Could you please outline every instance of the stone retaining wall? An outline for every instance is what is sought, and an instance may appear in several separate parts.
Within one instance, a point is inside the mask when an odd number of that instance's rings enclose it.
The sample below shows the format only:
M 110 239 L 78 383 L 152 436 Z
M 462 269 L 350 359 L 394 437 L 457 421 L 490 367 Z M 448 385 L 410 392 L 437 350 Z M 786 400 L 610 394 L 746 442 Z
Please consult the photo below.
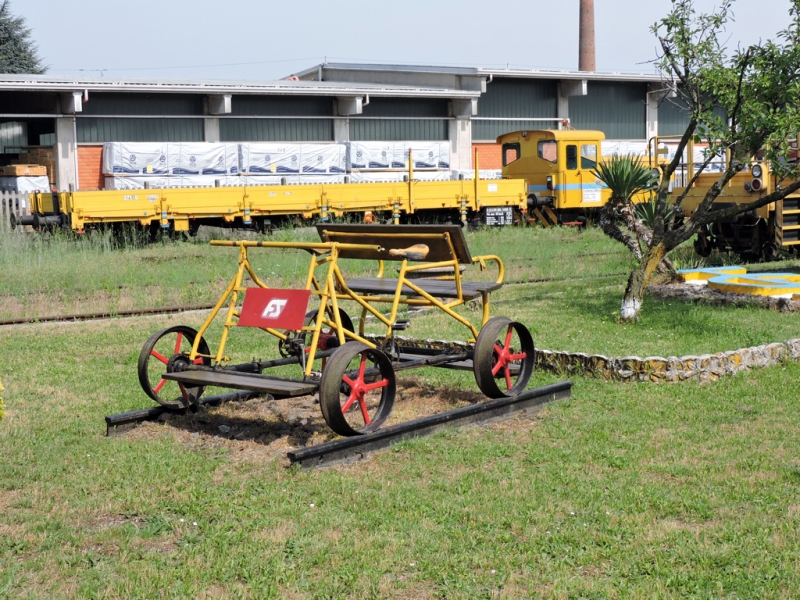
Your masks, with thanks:
M 751 369 L 775 365 L 787 360 L 798 360 L 800 356 L 800 338 L 786 341 L 713 354 L 691 355 L 680 357 L 648 357 L 642 358 L 633 356 L 618 358 L 582 353 L 574 353 L 545 350 L 536 350 L 535 367 L 559 373 L 570 373 L 595 376 L 611 381 L 663 383 L 693 380 L 704 382 L 715 381 L 724 376 Z

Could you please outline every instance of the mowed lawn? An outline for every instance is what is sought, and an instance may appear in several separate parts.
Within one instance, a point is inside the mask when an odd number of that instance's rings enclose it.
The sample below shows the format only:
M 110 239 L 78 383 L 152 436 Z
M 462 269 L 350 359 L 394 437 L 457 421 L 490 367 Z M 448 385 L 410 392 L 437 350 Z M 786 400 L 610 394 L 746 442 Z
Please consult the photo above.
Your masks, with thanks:
M 180 323 L 198 326 L 203 313 L 0 328 L 4 360 L 0 372 L 8 414 L 0 424 L 0 598 L 359 598 L 368 597 L 423 598 L 652 598 L 793 598 L 800 595 L 800 402 L 796 387 L 800 366 L 792 362 L 703 385 L 611 384 L 577 377 L 571 399 L 509 421 L 404 443 L 363 463 L 310 472 L 286 468 L 285 449 L 306 443 L 299 425 L 275 402 L 275 413 L 262 400 L 207 411 L 106 438 L 103 415 L 152 406 L 137 384 L 136 361 L 142 342 L 156 329 Z M 473 253 L 499 253 L 507 262 L 510 281 L 558 279 L 504 287 L 492 312 L 524 320 L 540 347 L 625 354 L 673 354 L 723 350 L 797 336 L 797 317 L 748 308 L 728 309 L 647 301 L 639 325 L 619 325 L 614 317 L 630 261 L 595 232 L 516 230 L 469 234 Z M 235 256 L 197 244 L 171 244 L 123 251 L 83 248 L 107 259 L 105 272 L 88 259 L 85 280 L 65 284 L 92 296 L 87 280 L 130 286 L 132 298 L 148 298 L 141 290 L 152 285 L 201 290 L 196 299 L 213 300 L 214 288 L 198 270 L 167 268 L 152 256 L 219 255 L 234 263 L 208 258 L 208 279 L 224 281 L 235 267 Z M 462 400 L 476 389 L 471 373 L 423 370 L 411 373 L 403 409 L 426 411 L 427 389 Z M 465 332 L 432 313 L 414 318 L 408 336 L 462 338 Z M 242 357 L 269 357 L 276 352 L 274 341 L 248 330 L 232 340 Z M 5 297 L 34 293 L 56 299 L 70 296 L 27 275 Z M 264 258 L 262 268 L 291 283 L 293 266 Z M 536 372 L 531 387 L 560 381 L 557 375 Z M 43 269 L 58 261 L 42 252 Z M 467 306 L 463 313 L 479 318 L 479 309 Z M 74 270 L 67 252 L 62 271 Z M 138 261 L 141 268 L 118 273 Z

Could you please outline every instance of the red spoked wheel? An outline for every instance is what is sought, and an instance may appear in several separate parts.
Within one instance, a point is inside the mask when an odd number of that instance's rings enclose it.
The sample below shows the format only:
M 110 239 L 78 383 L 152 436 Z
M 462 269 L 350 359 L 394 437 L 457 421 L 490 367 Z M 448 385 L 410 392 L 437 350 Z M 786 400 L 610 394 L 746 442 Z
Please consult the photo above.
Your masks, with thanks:
M 531 334 L 525 326 L 504 317 L 496 317 L 489 320 L 482 328 L 476 341 L 473 362 L 473 368 L 479 389 L 490 398 L 498 398 L 517 395 L 525 389 L 533 372 L 534 358 L 534 344 Z
M 329 359 L 320 379 L 320 403 L 323 417 L 332 430 L 343 437 L 368 433 L 376 430 L 386 421 L 393 407 L 396 391 L 395 374 L 390 360 L 384 353 L 361 342 L 349 342 L 335 350 Z
M 147 395 L 160 404 L 168 408 L 177 409 L 184 408 L 199 398 L 205 387 L 188 387 L 174 381 L 163 379 L 164 372 L 174 372 L 189 364 L 189 355 L 193 344 L 198 334 L 195 329 L 185 326 L 176 326 L 156 332 L 145 343 L 138 358 L 138 375 L 140 384 Z M 210 355 L 209 347 L 202 337 L 198 347 L 198 352 L 205 355 Z M 198 357 L 193 364 L 210 366 L 211 358 Z

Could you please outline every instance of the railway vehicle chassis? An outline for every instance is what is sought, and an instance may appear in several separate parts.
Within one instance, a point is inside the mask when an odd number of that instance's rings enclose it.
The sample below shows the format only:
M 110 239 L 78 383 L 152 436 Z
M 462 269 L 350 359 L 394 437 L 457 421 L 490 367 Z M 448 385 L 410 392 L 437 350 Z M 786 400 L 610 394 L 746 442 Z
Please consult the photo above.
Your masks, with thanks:
M 390 415 L 396 394 L 395 372 L 414 368 L 433 367 L 473 370 L 479 389 L 492 399 L 518 395 L 525 389 L 533 371 L 534 343 L 526 326 L 505 317 L 490 318 L 490 294 L 502 286 L 504 275 L 503 261 L 495 255 L 471 257 L 460 225 L 344 225 L 318 224 L 321 242 L 211 241 L 213 246 L 236 247 L 239 251 L 237 272 L 199 330 L 179 324 L 154 333 L 143 346 L 138 361 L 139 382 L 147 395 L 168 409 L 183 410 L 196 406 L 206 385 L 250 391 L 280 399 L 318 393 L 321 412 L 329 428 L 344 437 L 377 431 Z M 303 289 L 271 289 L 255 272 L 247 253 L 254 248 L 304 250 L 311 255 Z M 396 337 L 410 322 L 400 318 L 400 305 L 437 308 L 469 330 L 468 342 L 434 343 Z M 229 338 L 237 327 L 256 327 L 277 339 L 280 358 L 235 364 L 224 354 Z M 471 282 L 464 280 L 460 266 L 478 264 L 483 271 L 493 262 L 499 270 L 495 281 Z M 346 277 L 340 267 L 345 261 L 377 261 L 377 277 Z M 454 309 L 468 301 L 480 299 L 483 306 L 480 329 Z M 205 337 L 213 321 L 222 314 L 224 321 L 217 350 L 213 352 Z M 356 327 L 339 304 L 351 300 L 362 310 Z M 450 274 L 436 279 L 414 279 L 424 269 L 447 269 Z M 291 365 L 300 367 L 300 377 L 287 377 L 266 372 Z M 382 334 L 365 334 L 365 324 L 370 314 L 378 321 Z M 387 262 L 399 263 L 397 278 L 384 276 Z M 308 311 L 312 297 L 316 307 Z M 366 263 L 352 263 L 357 269 Z M 389 313 L 379 310 L 388 305 Z

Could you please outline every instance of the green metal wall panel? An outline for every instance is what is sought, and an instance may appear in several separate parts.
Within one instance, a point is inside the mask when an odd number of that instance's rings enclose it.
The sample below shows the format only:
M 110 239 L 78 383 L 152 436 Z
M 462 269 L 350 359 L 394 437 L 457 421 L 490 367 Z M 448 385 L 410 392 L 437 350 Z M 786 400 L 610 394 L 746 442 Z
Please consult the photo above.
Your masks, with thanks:
M 203 95 L 181 94 L 120 93 L 92 93 L 89 97 L 89 101 L 83 104 L 82 113 L 86 115 L 111 115 L 200 116 L 204 114 Z
M 220 123 L 220 140 L 226 142 L 273 141 L 333 141 L 333 119 L 249 119 L 221 118 Z
M 28 145 L 28 124 L 24 122 L 5 122 L 0 124 L 0 153 L 6 153 L 6 147 L 9 147 L 10 152 L 18 152 L 21 146 Z
M 658 106 L 658 134 L 663 136 L 666 135 L 682 135 L 685 131 L 689 123 L 689 113 L 684 102 L 676 98 L 667 98 Z M 714 114 L 722 119 L 726 119 L 727 112 L 721 108 L 714 109 Z
M 444 99 L 389 98 L 371 98 L 370 103 L 363 107 L 362 116 L 367 117 L 438 117 L 446 118 L 448 114 L 448 100 Z
M 448 139 L 448 121 L 444 119 L 366 119 L 350 118 L 350 140 L 355 141 L 404 141 L 408 140 L 423 141 L 444 141 Z
M 475 142 L 482 142 L 495 141 L 498 136 L 507 133 L 524 130 L 552 129 L 556 127 L 556 122 L 538 122 L 509 120 L 495 121 L 489 121 L 473 120 L 473 128 L 472 137 Z
M 478 104 L 478 117 L 556 118 L 557 114 L 557 82 L 552 80 L 517 79 L 507 78 L 496 78 L 486 85 L 486 91 L 480 98 Z
M 204 140 L 204 124 L 202 119 L 183 119 L 179 118 L 159 119 L 137 118 L 80 118 L 76 119 L 78 143 L 125 142 L 192 142 Z
M 544 80 L 501 78 L 495 78 L 491 83 L 487 83 L 486 92 L 479 98 L 477 119 L 473 120 L 473 141 L 493 141 L 500 135 L 514 131 L 554 128 L 556 121 L 518 121 L 513 118 L 556 118 L 558 109 L 557 92 L 557 82 L 553 80 Z M 482 121 L 480 117 L 497 118 L 510 118 L 502 121 Z
M 333 101 L 332 97 L 294 96 L 242 96 L 232 96 L 231 108 L 233 116 L 333 116 Z
M 578 129 L 603 131 L 608 139 L 644 139 L 646 135 L 646 83 L 606 82 L 588 81 L 588 96 L 574 96 L 569 98 L 569 115 L 572 128 Z

